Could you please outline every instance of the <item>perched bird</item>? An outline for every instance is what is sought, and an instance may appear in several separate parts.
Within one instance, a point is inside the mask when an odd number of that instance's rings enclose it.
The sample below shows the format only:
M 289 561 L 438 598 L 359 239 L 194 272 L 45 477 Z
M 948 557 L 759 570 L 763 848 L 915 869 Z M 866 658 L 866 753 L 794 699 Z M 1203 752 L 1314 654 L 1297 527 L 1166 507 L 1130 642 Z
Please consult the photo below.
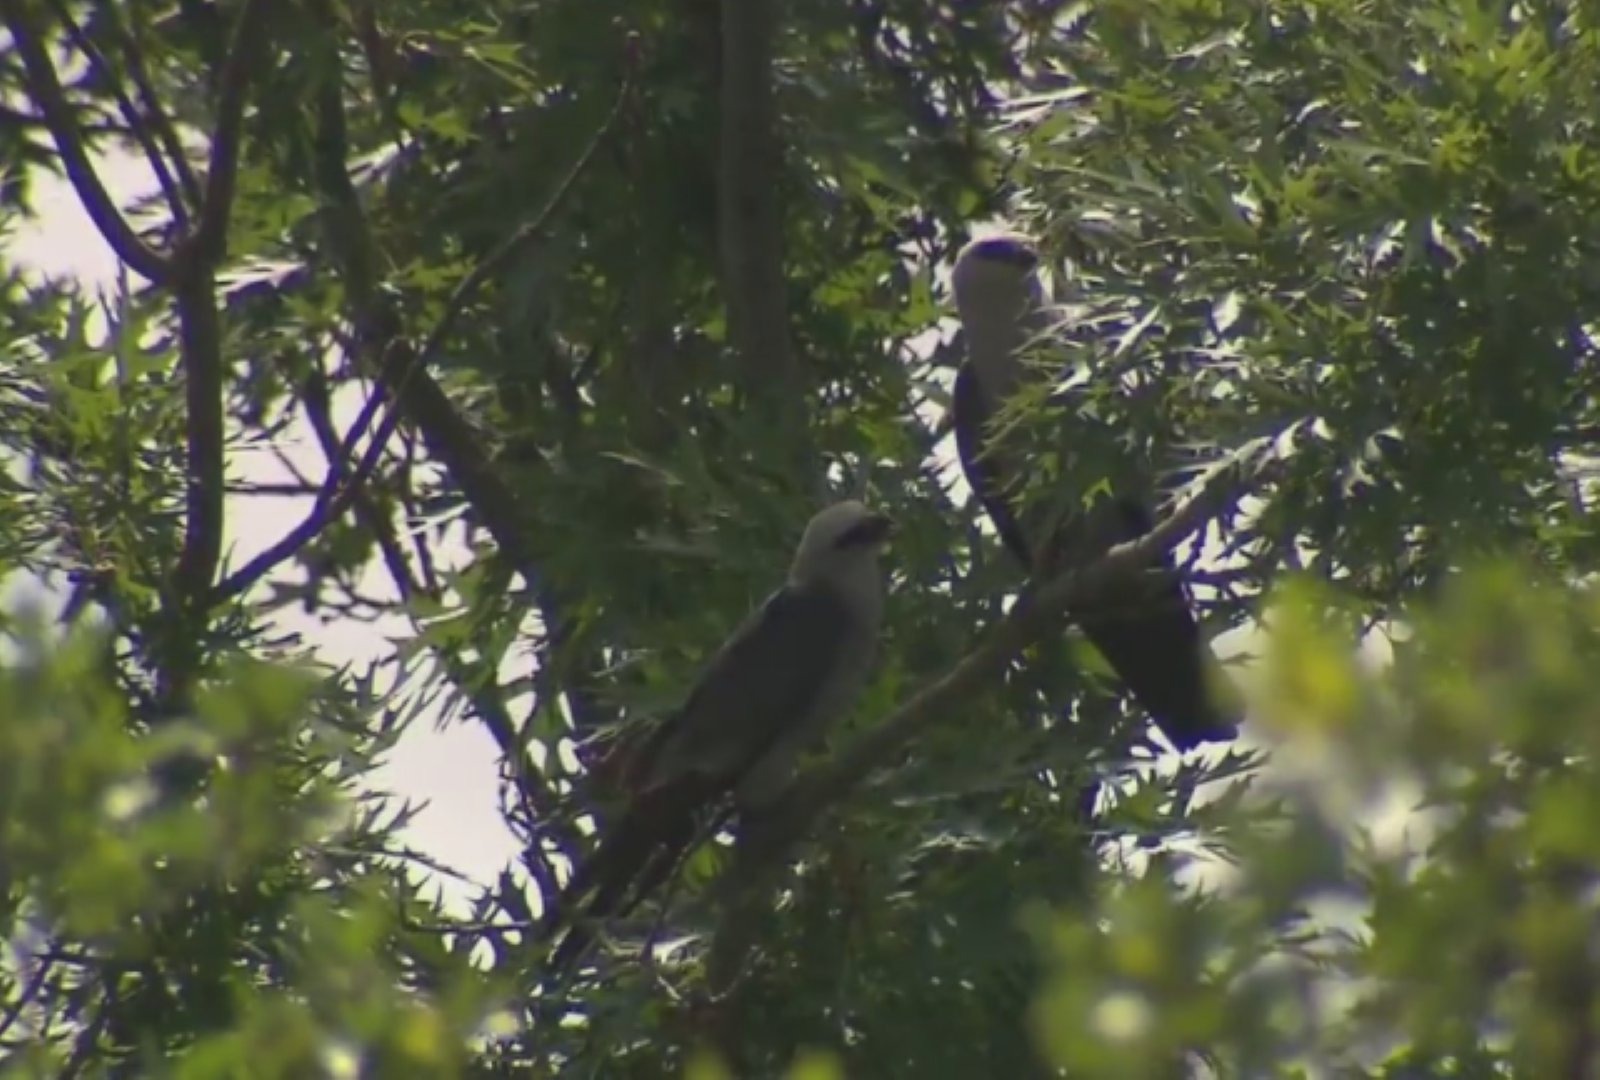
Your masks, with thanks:
M 1086 512 L 1052 520 L 1042 507 L 1019 508 L 1019 493 L 1029 465 L 995 433 L 992 421 L 1005 401 L 1033 376 L 1018 351 L 1048 327 L 1035 247 L 1025 236 L 1002 233 L 971 241 L 959 253 L 952 272 L 952 289 L 968 355 L 956 378 L 953 397 L 954 426 L 962 469 L 1008 550 L 1030 571 L 1089 563 L 1110 546 L 1137 538 L 1154 527 L 1149 509 L 1124 491 Z M 1145 573 L 1114 584 L 1093 610 L 1075 613 L 1081 626 L 1172 745 L 1182 752 L 1204 742 L 1232 740 L 1239 720 L 1215 701 L 1205 685 L 1212 660 L 1169 558 L 1151 569 L 1167 568 L 1153 583 Z
M 807 525 L 784 584 L 746 619 L 710 661 L 681 708 L 655 729 L 630 761 L 624 785 L 631 791 L 627 805 L 593 854 L 581 866 L 544 924 L 548 935 L 570 925 L 550 964 L 559 972 L 581 953 L 592 935 L 584 924 L 630 909 L 670 874 L 707 819 L 725 805 L 727 795 L 740 812 L 760 812 L 785 792 L 801 753 L 817 740 L 827 726 L 851 708 L 865 683 L 873 659 L 882 616 L 882 583 L 878 558 L 894 527 L 889 518 L 852 499 L 824 507 Z

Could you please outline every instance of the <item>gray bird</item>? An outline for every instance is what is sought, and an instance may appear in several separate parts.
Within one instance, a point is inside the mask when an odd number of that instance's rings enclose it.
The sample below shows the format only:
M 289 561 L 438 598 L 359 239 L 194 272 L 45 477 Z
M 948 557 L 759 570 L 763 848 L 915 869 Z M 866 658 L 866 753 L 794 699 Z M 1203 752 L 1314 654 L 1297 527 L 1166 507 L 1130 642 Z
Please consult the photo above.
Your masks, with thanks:
M 580 912 L 551 961 L 557 972 L 581 954 L 591 935 L 583 924 L 628 910 L 670 874 L 703 825 L 725 807 L 729 795 L 738 811 L 757 814 L 785 792 L 801 754 L 819 739 L 826 727 L 853 707 L 871 668 L 882 618 L 882 581 L 878 558 L 894 527 L 890 519 L 852 499 L 824 507 L 807 525 L 784 584 L 753 612 L 712 658 L 681 708 L 656 728 L 629 760 L 625 781 L 630 800 L 595 852 L 581 865 L 545 924 L 547 935 L 565 925 L 564 911 Z
M 992 422 L 1004 402 L 1033 375 L 1018 352 L 1049 326 L 1034 246 L 1026 237 L 1010 233 L 984 237 L 968 243 L 956 257 L 951 285 L 968 355 L 956 378 L 953 397 L 954 426 L 959 454 L 968 483 L 983 505 L 1004 544 L 1027 571 L 1088 563 L 1113 544 L 1137 538 L 1154 527 L 1149 508 L 1124 492 L 1086 512 L 1052 520 L 1041 505 L 1017 510 L 1018 493 L 1028 465 L 995 434 Z M 1080 625 L 1173 746 L 1182 751 L 1204 742 L 1232 740 L 1239 718 L 1219 706 L 1206 687 L 1211 658 L 1170 560 L 1163 559 L 1151 569 L 1166 568 L 1153 584 L 1147 574 L 1114 585 L 1092 610 L 1077 613 Z

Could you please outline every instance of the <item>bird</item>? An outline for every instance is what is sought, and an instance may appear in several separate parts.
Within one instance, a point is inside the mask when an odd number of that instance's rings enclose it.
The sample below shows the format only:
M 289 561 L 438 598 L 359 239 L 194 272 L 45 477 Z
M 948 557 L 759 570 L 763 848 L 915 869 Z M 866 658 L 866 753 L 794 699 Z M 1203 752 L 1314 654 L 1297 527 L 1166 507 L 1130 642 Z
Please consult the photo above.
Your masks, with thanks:
M 883 619 L 883 587 L 880 557 L 895 528 L 891 517 L 849 498 L 824 507 L 808 521 L 783 584 L 752 612 L 712 657 L 680 707 L 644 739 L 621 772 L 629 797 L 615 824 L 578 869 L 544 921 L 545 936 L 567 929 L 550 958 L 551 971 L 562 972 L 586 950 L 596 920 L 626 913 L 671 874 L 700 831 L 732 807 L 744 815 L 757 814 L 777 803 L 788 787 L 801 754 L 855 704 L 870 672 Z
M 1019 492 L 1026 480 L 1028 463 L 995 432 L 993 420 L 1007 399 L 1035 376 L 1020 351 L 1049 327 L 1049 314 L 1038 273 L 1039 255 L 1030 237 L 1008 231 L 973 239 L 960 250 L 952 268 L 951 289 L 966 346 L 966 357 L 957 374 L 952 393 L 953 424 L 962 471 L 1005 546 L 1027 573 L 1042 573 L 1091 562 L 1113 544 L 1134 540 L 1155 526 L 1150 509 L 1133 493 L 1120 492 L 1085 511 L 1051 518 L 1042 505 L 1019 506 Z M 1110 584 L 1093 609 L 1074 613 L 1079 625 L 1173 747 L 1182 752 L 1204 743 L 1233 740 L 1239 719 L 1234 710 L 1218 702 L 1207 682 L 1212 660 L 1171 559 L 1162 555 L 1148 570 Z

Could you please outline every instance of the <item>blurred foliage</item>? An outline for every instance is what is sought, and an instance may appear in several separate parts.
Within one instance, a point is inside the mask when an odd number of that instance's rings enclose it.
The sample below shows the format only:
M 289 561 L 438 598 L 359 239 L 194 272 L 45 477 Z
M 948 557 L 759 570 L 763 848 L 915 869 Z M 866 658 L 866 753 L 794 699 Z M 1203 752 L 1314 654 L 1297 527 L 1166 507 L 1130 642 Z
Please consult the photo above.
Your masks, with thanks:
M 1590 322 L 1600 296 L 1600 51 L 1592 11 L 1574 2 L 797 2 L 780 5 L 769 74 L 780 155 L 770 166 L 797 381 L 779 403 L 803 434 L 772 421 L 768 367 L 733 337 L 722 229 L 723 81 L 736 65 L 716 1 L 301 0 L 268 5 L 250 64 L 212 344 L 195 337 L 197 297 L 164 281 L 103 295 L 25 274 L 9 245 L 65 168 L 19 48 L 0 52 L 0 571 L 10 588 L 0 631 L 0 1065 L 21 1075 L 520 1075 L 1069 1076 L 1584 1075 L 1598 1056 L 1594 942 L 1594 486 L 1600 405 Z M 680 701 L 700 663 L 783 570 L 796 532 L 822 494 L 864 491 L 901 523 L 878 677 L 834 747 L 958 661 L 1019 582 L 946 469 L 943 409 L 955 359 L 940 270 L 974 225 L 1002 215 L 1040 236 L 1062 320 L 1039 357 L 1069 378 L 1021 402 L 1040 498 L 1086 499 L 1145 463 L 1177 494 L 1213 463 L 1268 445 L 1274 472 L 1210 527 L 1196 598 L 1214 631 L 1267 623 L 1268 658 L 1245 676 L 1270 767 L 1241 752 L 1152 762 L 1134 743 L 1144 723 L 1081 641 L 1039 645 L 990 693 L 962 704 L 821 824 L 758 917 L 750 964 L 730 997 L 707 1000 L 701 964 L 725 848 L 708 844 L 671 895 L 623 922 L 571 985 L 542 985 L 542 949 L 524 932 L 608 805 L 589 748 Z M 77 136 L 92 153 L 162 157 L 168 181 L 131 219 L 159 251 L 196 219 L 242 1 L 109 5 L 3 0 L 0 15 L 49 39 Z M 372 768 L 420 715 L 486 727 L 503 751 L 502 808 L 527 853 L 460 912 L 440 910 L 400 832 L 409 813 L 373 796 Z M 228 496 L 223 580 L 279 536 L 239 536 L 244 513 L 292 529 L 328 475 L 349 475 L 351 433 L 367 399 L 399 401 L 400 429 L 357 498 L 260 580 L 197 605 L 183 591 L 196 437 L 192 371 L 209 355 L 222 376 Z M 369 670 L 332 665 L 300 638 L 307 619 L 364 627 L 395 652 Z M 457 286 L 488 258 L 501 259 L 440 333 Z M 1090 780 L 1108 782 L 1092 834 L 1072 810 Z M 50 597 L 46 616 L 15 601 L 21 588 Z M 391 366 L 437 340 L 422 369 Z M 640 962 L 652 934 L 676 948 Z
M 493 983 L 472 972 L 465 958 L 414 927 L 431 912 L 383 865 L 394 816 L 359 793 L 360 773 L 338 765 L 370 757 L 373 740 L 317 678 L 292 668 L 239 658 L 221 664 L 215 681 L 198 695 L 194 714 L 142 732 L 107 672 L 114 661 L 107 633 L 81 626 L 52 639 L 34 618 L 8 637 L 0 694 L 8 708 L 0 733 L 0 858 L 6 945 L 0 988 L 10 1068 L 18 1075 L 298 1076 L 331 1073 L 458 1075 L 468 1056 L 468 1041 L 493 1014 Z M 203 797 L 182 791 L 167 767 L 182 760 L 209 773 Z
M 1596 883 L 1600 844 L 1590 827 L 1597 797 L 1595 697 L 1600 600 L 1592 590 L 1506 560 L 1472 567 L 1451 578 L 1437 604 L 1411 612 L 1387 670 L 1352 660 L 1348 634 L 1330 627 L 1329 614 L 1355 615 L 1351 597 L 1301 579 L 1288 581 L 1271 605 L 1273 633 L 1260 678 L 1260 715 L 1281 741 L 1255 811 L 1235 816 L 1234 863 L 1201 900 L 1165 874 L 1102 880 L 1092 901 L 1077 910 L 1033 913 L 1030 922 L 1054 969 L 1032 1011 L 1042 1046 L 1074 1076 L 1167 1077 L 1185 1051 L 1207 1056 L 1222 1075 L 1575 1076 L 1590 1072 L 1600 1008 L 1595 960 Z

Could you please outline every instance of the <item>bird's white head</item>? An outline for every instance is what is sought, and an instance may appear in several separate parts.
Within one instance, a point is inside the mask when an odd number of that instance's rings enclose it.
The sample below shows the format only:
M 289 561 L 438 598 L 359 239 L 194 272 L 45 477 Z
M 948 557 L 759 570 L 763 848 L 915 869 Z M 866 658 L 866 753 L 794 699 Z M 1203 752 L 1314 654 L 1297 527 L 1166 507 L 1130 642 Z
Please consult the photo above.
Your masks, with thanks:
M 1028 308 L 1042 302 L 1042 290 L 1037 273 L 1039 255 L 1034 242 L 1025 235 L 1007 232 L 985 236 L 971 241 L 958 252 L 952 271 L 951 286 L 959 317 L 966 326 L 985 323 L 1014 324 L 1026 314 Z
M 879 585 L 878 557 L 892 534 L 894 527 L 892 519 L 856 500 L 845 500 L 827 506 L 812 517 L 803 534 L 790 570 L 790 581 L 796 584 L 829 583 L 849 591 L 872 590 L 875 594 Z

